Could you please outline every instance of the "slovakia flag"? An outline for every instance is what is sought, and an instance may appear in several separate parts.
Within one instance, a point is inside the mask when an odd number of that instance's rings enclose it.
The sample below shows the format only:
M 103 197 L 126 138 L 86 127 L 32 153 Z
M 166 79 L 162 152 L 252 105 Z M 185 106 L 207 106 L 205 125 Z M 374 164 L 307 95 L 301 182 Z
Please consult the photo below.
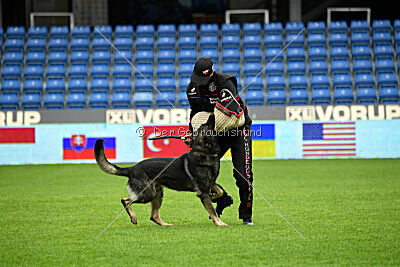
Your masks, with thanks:
M 71 138 L 63 138 L 63 160 L 88 159 L 95 159 L 94 152 L 95 143 L 97 139 L 104 139 L 104 150 L 105 156 L 109 159 L 116 159 L 116 142 L 115 137 L 87 137 L 84 135 L 72 135 Z

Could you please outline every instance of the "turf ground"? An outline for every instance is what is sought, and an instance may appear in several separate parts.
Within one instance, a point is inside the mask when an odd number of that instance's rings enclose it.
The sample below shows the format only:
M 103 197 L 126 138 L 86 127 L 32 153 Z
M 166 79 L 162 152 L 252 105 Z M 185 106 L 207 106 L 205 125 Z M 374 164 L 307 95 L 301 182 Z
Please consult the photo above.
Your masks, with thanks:
M 237 218 L 238 194 L 231 173 L 230 165 L 223 163 L 219 181 L 235 199 L 234 205 L 223 212 L 222 219 L 229 227 L 217 227 L 212 224 L 200 202 L 194 194 L 166 190 L 161 214 L 164 221 L 175 225 L 170 227 L 159 227 L 149 220 L 150 204 L 137 204 L 133 206 L 138 218 L 138 225 L 132 226 L 125 211 L 96 241 L 95 236 L 123 209 L 119 199 L 126 196 L 126 179 L 106 174 L 94 165 L 0 166 L 0 265 L 208 265 L 321 265 L 332 264 L 355 265 L 400 265 L 400 160 L 277 160 L 275 161 L 254 161 L 255 187 L 306 237 L 304 241 L 256 192 L 254 202 L 254 226 L 243 226 Z

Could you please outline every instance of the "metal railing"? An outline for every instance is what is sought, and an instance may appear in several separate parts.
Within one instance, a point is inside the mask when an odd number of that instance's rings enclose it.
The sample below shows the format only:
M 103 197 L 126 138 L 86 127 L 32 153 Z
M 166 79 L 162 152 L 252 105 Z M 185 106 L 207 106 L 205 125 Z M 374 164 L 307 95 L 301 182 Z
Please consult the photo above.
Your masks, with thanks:
M 35 17 L 69 17 L 70 21 L 70 30 L 72 30 L 74 26 L 74 14 L 71 12 L 34 12 L 30 13 L 30 26 L 35 26 Z
M 370 8 L 356 7 L 335 7 L 333 8 L 327 8 L 327 26 L 329 27 L 331 20 L 331 13 L 334 12 L 366 12 L 367 14 L 367 20 L 369 25 L 371 21 L 371 10 Z
M 230 16 L 233 14 L 245 15 L 246 14 L 264 14 L 264 23 L 269 23 L 269 10 L 267 9 L 241 9 L 239 10 L 227 10 L 225 13 L 225 23 L 229 24 L 231 23 Z

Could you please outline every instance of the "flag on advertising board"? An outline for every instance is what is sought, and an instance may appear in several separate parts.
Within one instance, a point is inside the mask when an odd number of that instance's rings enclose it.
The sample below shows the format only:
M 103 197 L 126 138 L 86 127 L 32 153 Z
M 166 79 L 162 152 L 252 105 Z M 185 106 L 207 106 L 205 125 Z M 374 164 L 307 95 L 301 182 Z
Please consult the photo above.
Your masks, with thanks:
M 116 159 L 116 137 L 90 137 L 88 138 L 84 135 L 80 134 L 78 135 L 72 135 L 71 138 L 63 138 L 63 160 L 86 159 L 95 159 L 94 152 L 95 143 L 97 139 L 104 139 L 104 150 L 105 156 L 109 159 Z

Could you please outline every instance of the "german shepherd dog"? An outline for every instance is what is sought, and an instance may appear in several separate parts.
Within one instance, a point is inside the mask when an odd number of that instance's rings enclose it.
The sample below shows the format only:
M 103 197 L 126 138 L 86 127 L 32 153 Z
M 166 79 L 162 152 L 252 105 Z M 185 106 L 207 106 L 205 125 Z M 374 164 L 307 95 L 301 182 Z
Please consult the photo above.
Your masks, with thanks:
M 224 191 L 220 186 L 215 183 L 220 169 L 220 162 L 218 156 L 219 148 L 214 130 L 215 126 L 215 116 L 211 114 L 207 122 L 200 127 L 193 135 L 193 142 L 192 149 L 178 158 L 153 158 L 144 160 L 131 167 L 121 168 L 108 162 L 104 154 L 103 140 L 97 139 L 95 146 L 95 156 L 98 166 L 105 172 L 111 174 L 128 177 L 127 190 L 130 198 L 122 198 L 121 202 L 130 217 L 132 223 L 137 225 L 137 218 L 131 206 L 132 203 L 146 203 L 151 202 L 151 220 L 160 225 L 171 225 L 166 223 L 161 219 L 159 210 L 162 204 L 163 192 L 163 186 L 179 191 L 185 191 L 196 192 L 206 210 L 215 224 L 219 226 L 227 226 L 219 218 L 212 204 L 210 195 L 211 191 L 216 192 L 213 196 L 213 200 L 223 195 Z

